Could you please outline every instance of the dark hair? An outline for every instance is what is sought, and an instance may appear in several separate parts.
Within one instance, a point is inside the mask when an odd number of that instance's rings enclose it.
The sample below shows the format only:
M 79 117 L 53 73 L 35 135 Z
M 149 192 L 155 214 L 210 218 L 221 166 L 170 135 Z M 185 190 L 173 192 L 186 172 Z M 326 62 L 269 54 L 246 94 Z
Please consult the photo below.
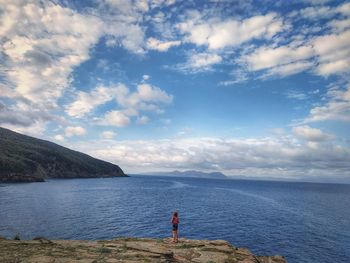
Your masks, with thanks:
M 173 217 L 178 217 L 178 212 L 174 211 L 176 212 L 173 212 Z

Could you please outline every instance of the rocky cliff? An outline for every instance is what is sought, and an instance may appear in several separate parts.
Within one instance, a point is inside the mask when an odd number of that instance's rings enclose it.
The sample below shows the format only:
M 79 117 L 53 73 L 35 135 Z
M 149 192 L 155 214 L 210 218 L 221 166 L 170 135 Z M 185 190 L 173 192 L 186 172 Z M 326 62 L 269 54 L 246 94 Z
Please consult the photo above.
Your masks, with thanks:
M 280 256 L 257 256 L 251 253 L 248 249 L 242 248 L 237 248 L 225 241 L 221 240 L 210 241 L 206 240 L 194 240 L 180 239 L 180 243 L 173 244 L 170 239 L 123 238 L 111 240 L 95 241 L 59 240 L 52 241 L 42 238 L 36 238 L 35 240 L 27 241 L 23 241 L 0 239 L 0 262 L 7 263 L 13 262 L 40 263 L 58 262 L 63 263 L 85 263 L 144 262 L 179 262 L 188 263 L 192 262 L 219 263 L 286 263 L 286 260 Z
M 117 165 L 97 159 L 83 153 L 75 151 L 69 149 L 51 142 L 23 135 L 0 127 L 0 182 L 26 182 L 43 181 L 47 178 L 80 178 L 103 177 L 126 176 L 120 167 Z

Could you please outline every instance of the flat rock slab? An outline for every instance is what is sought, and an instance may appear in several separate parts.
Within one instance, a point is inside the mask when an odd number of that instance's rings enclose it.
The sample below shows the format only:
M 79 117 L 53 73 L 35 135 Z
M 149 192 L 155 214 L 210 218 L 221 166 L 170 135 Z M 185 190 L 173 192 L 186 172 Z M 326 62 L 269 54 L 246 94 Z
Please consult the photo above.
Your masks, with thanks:
M 128 263 L 141 262 L 175 262 L 188 263 L 192 262 L 239 263 L 286 263 L 286 260 L 280 256 L 254 256 L 248 249 L 236 248 L 226 241 L 222 240 L 196 240 L 180 239 L 178 243 L 172 243 L 170 239 L 128 238 L 120 238 L 112 240 L 89 241 L 79 240 L 48 240 L 44 238 L 38 238 L 35 240 L 26 241 L 16 240 L 7 240 L 0 237 L 0 262 L 3 263 L 103 263 L 113 263 L 124 262 Z
M 173 256 L 173 252 L 168 248 L 163 245 L 164 244 L 152 242 L 146 241 L 148 242 L 133 241 L 129 241 L 127 242 L 126 243 L 126 247 L 127 249 L 143 251 L 151 253 L 156 254 L 167 256 Z

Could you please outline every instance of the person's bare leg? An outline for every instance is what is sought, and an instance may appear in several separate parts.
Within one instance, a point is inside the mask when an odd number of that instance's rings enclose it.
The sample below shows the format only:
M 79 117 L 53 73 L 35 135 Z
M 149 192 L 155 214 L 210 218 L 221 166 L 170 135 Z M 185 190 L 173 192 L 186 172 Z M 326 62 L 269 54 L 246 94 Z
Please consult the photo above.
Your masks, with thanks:
M 176 241 L 176 231 L 172 231 L 173 240 L 172 241 L 174 244 Z
M 178 240 L 178 231 L 175 231 L 175 241 L 177 244 Z

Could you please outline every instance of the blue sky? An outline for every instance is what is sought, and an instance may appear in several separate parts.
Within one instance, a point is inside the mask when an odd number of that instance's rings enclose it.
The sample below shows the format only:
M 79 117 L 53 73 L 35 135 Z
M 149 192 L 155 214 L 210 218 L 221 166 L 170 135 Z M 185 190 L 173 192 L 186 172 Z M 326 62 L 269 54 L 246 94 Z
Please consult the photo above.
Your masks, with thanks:
M 311 178 L 328 178 L 335 181 L 339 178 L 350 178 L 350 81 L 350 4 L 346 1 L 310 0 L 290 1 L 191 1 L 161 0 L 45 1 L 2 1 L 0 9 L 0 90 L 0 126 L 52 141 L 118 164 L 128 173 L 194 169 L 204 171 L 220 171 L 232 176 L 238 175 L 292 179 Z

